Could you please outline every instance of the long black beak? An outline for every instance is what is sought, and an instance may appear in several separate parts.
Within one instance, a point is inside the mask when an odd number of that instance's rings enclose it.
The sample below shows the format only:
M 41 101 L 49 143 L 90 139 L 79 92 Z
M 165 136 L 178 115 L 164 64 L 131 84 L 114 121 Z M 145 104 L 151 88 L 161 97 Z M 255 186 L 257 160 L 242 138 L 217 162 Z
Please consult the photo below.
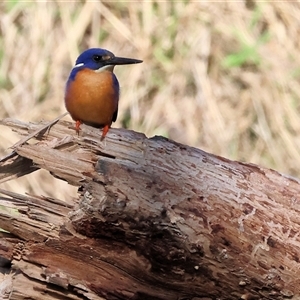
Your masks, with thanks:
M 128 58 L 118 57 L 112 57 L 112 58 L 104 62 L 108 65 L 120 65 L 133 64 L 142 63 L 143 61 L 141 60 Z

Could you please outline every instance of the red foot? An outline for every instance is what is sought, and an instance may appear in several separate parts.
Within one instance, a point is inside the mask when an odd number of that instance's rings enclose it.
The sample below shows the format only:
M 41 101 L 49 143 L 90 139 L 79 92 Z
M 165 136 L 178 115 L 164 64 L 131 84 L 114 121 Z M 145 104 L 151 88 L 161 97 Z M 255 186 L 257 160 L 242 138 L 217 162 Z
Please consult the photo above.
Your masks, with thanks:
M 77 120 L 75 125 L 75 129 L 78 136 L 79 135 L 80 125 L 81 125 L 81 121 Z
M 103 139 L 104 139 L 106 135 L 109 130 L 110 126 L 109 125 L 105 125 L 102 131 L 101 141 L 103 141 Z

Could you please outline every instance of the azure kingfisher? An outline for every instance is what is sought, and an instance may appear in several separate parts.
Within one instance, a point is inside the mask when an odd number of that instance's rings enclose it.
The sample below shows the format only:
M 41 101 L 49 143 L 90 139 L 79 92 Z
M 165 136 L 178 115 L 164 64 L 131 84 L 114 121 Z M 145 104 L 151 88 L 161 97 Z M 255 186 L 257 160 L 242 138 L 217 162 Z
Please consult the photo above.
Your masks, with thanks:
M 119 82 L 113 72 L 115 65 L 120 65 L 141 63 L 143 61 L 129 58 L 117 57 L 109 51 L 101 48 L 91 48 L 79 55 L 67 81 L 65 92 L 65 105 L 67 110 L 76 123 L 75 128 L 78 134 L 81 123 L 93 126 L 94 127 L 103 128 L 101 140 L 105 137 L 112 123 L 116 121 L 118 112 L 119 92 Z

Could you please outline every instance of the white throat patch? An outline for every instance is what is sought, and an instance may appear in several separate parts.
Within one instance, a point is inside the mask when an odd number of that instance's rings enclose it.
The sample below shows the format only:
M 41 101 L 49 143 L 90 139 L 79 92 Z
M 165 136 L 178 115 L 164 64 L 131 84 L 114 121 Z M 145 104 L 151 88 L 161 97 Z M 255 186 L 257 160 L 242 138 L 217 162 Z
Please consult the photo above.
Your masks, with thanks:
M 101 72 L 106 70 L 109 71 L 113 72 L 115 65 L 108 65 L 104 66 L 98 69 L 94 70 L 96 72 Z M 84 64 L 84 63 L 80 63 L 76 64 L 73 68 L 78 68 L 85 65 Z
M 104 66 L 96 70 L 94 71 L 96 72 L 98 72 L 107 71 L 105 70 L 113 72 L 113 70 L 115 66 L 113 65 L 107 65 L 105 66 Z

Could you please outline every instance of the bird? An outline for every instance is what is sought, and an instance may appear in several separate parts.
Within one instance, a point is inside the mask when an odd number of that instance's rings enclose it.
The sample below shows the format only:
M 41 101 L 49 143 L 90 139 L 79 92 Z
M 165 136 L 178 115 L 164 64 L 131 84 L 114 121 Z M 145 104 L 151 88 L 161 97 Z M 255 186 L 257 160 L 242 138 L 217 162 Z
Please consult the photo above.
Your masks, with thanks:
M 102 133 L 101 140 L 104 139 L 111 126 L 112 122 L 116 121 L 118 113 L 118 108 L 120 89 L 118 80 L 116 76 L 113 72 L 116 65 L 122 65 L 142 63 L 142 60 L 115 56 L 112 52 L 101 48 L 91 48 L 81 53 L 76 60 L 75 65 L 71 71 L 65 87 L 65 107 L 75 122 L 75 129 L 78 135 L 82 123 L 99 128 L 103 128 Z

